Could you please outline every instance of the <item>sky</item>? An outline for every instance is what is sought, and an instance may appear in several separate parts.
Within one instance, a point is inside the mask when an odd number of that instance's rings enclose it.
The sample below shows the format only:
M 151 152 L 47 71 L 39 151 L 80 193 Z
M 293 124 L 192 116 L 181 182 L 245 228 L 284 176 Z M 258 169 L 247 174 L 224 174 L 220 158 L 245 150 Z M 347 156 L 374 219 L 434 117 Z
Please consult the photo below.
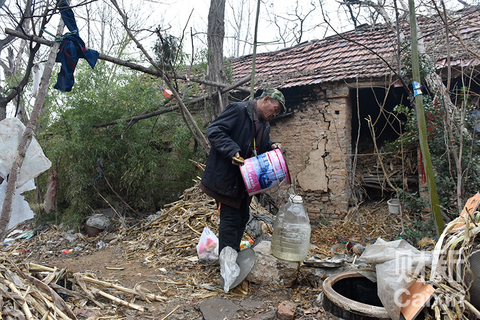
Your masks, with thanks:
M 154 0 L 144 0 L 146 11 L 154 13 L 150 17 L 149 21 L 161 23 L 165 26 L 171 26 L 172 34 L 181 34 L 183 29 L 186 29 L 187 37 L 185 40 L 185 52 L 190 53 L 191 49 L 190 29 L 198 33 L 198 39 L 203 39 L 193 45 L 197 48 L 203 45 L 206 46 L 206 35 L 200 32 L 206 32 L 210 0 L 166 0 L 161 2 Z M 295 1 L 291 0 L 262 0 L 262 4 L 260 8 L 259 23 L 258 42 L 265 43 L 258 46 L 257 52 L 271 51 L 280 49 L 285 47 L 285 44 L 273 41 L 278 38 L 277 33 L 277 28 L 270 22 L 273 18 L 271 12 L 287 17 L 286 12 L 293 13 Z M 227 0 L 226 7 L 226 37 L 233 37 L 233 30 L 230 24 L 234 22 L 231 12 L 231 4 L 237 4 L 242 0 Z M 326 23 L 306 33 L 301 42 L 316 39 L 322 39 L 325 35 Z M 320 9 L 318 8 L 309 15 L 305 22 L 306 28 L 311 29 L 313 25 L 323 20 Z M 325 6 L 330 12 L 330 16 L 338 11 L 338 3 L 334 0 L 324 0 Z M 339 22 L 347 20 L 339 18 L 336 14 L 330 19 L 338 29 L 345 30 L 353 27 L 348 24 L 342 27 Z M 249 29 L 252 34 L 254 31 L 254 19 L 257 1 L 250 0 L 252 15 Z M 227 38 L 225 41 L 225 56 L 232 56 L 234 52 L 232 41 Z M 311 7 L 309 0 L 299 0 L 301 13 L 305 14 Z M 314 4 L 319 7 L 318 0 L 313 0 Z M 246 25 L 248 19 L 243 19 L 243 25 Z M 240 56 L 246 52 L 239 50 Z M 191 13 L 191 19 L 186 24 Z M 280 23 L 285 23 L 285 20 L 281 20 Z M 329 35 L 334 32 L 330 30 Z

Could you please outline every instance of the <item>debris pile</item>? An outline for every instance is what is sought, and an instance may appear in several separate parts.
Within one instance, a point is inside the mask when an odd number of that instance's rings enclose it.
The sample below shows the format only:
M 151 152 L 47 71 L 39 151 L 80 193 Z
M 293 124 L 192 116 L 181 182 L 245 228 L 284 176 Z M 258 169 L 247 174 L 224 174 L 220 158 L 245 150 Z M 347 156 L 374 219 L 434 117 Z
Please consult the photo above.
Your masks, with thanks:
M 343 251 L 343 253 L 360 254 L 354 252 L 355 244 L 362 242 L 361 234 L 357 218 L 356 213 L 352 211 L 341 220 L 337 220 L 323 224 L 319 224 L 318 227 L 312 229 L 311 243 L 315 245 L 312 253 L 327 257 L 332 257 L 335 252 Z M 367 244 L 381 238 L 388 240 L 392 240 L 396 237 L 400 236 L 401 232 L 400 215 L 396 216 L 385 213 L 385 202 L 381 201 L 369 206 L 365 205 L 359 207 L 362 227 Z
M 63 232 L 54 226 L 40 230 L 31 230 L 25 233 L 36 235 L 27 239 L 20 237 L 2 248 L 0 255 L 0 289 L 1 295 L 0 304 L 3 315 L 21 319 L 70 319 L 96 317 L 121 306 L 141 312 L 147 311 L 147 307 L 134 302 L 140 299 L 148 303 L 155 301 L 166 302 L 175 292 L 170 287 L 182 287 L 183 294 L 190 297 L 207 297 L 220 292 L 221 288 L 216 286 L 217 277 L 211 275 L 218 273 L 218 266 L 207 267 L 203 264 L 199 264 L 195 248 L 203 228 L 207 226 L 214 231 L 218 230 L 218 214 L 214 200 L 204 194 L 196 186 L 186 190 L 180 200 L 167 205 L 160 211 L 141 222 L 124 229 L 120 225 L 117 230 L 111 229 L 91 238 L 79 233 Z M 185 279 L 172 281 L 167 279 L 162 286 L 158 286 L 159 293 L 151 293 L 139 285 L 129 288 L 119 285 L 117 279 L 112 280 L 98 279 L 94 273 L 73 273 L 65 268 L 61 269 L 27 261 L 44 261 L 53 256 L 67 255 L 73 257 L 90 254 L 117 243 L 121 243 L 125 261 L 139 260 L 149 267 L 162 267 L 166 262 L 175 266 L 178 272 L 189 272 L 190 276 Z M 257 202 L 252 202 L 251 209 L 256 216 L 269 215 Z M 257 221 L 263 230 L 270 231 L 272 227 L 263 221 Z
M 472 299 L 479 299 L 472 295 L 473 284 L 475 284 L 475 288 L 478 292 L 478 282 L 474 283 L 475 277 L 479 277 L 478 270 L 480 267 L 477 262 L 475 268 L 477 272 L 472 272 L 471 259 L 472 254 L 478 251 L 480 244 L 478 236 L 480 232 L 480 212 L 471 210 L 470 211 L 467 205 L 461 215 L 456 219 L 450 222 L 445 228 L 437 243 L 433 252 L 433 259 L 430 273 L 425 275 L 425 279 L 419 279 L 430 284 L 436 290 L 432 295 L 433 303 L 430 308 L 434 311 L 434 315 L 438 320 L 441 314 L 452 319 L 456 318 L 461 319 L 468 317 L 468 315 L 480 318 L 480 313 L 478 309 L 480 305 L 471 303 Z M 476 207 L 478 207 L 478 195 L 477 193 Z
M 72 274 L 66 269 L 52 268 L 37 264 L 31 263 L 20 265 L 16 264 L 4 254 L 0 254 L 0 285 L 2 312 L 4 316 L 20 319 L 75 319 L 81 315 L 100 316 L 102 310 L 106 308 L 106 303 L 100 302 L 98 298 L 105 298 L 110 303 L 121 305 L 143 312 L 146 308 L 133 302 L 122 299 L 120 295 L 128 296 L 130 300 L 135 299 L 150 301 L 166 301 L 166 297 L 142 291 L 141 287 L 133 289 L 123 287 L 109 282 L 98 280 L 92 275 L 78 273 Z M 87 303 L 94 304 L 96 308 L 86 307 Z M 72 281 L 76 284 L 73 291 Z M 109 289 L 108 293 L 105 288 Z

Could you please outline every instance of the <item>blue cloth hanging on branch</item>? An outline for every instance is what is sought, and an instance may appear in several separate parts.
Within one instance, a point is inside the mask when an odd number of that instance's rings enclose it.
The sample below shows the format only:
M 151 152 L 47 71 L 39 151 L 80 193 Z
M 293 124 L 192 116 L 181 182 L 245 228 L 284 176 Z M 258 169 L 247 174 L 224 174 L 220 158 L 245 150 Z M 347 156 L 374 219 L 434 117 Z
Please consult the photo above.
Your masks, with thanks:
M 56 61 L 61 63 L 61 69 L 58 75 L 57 82 L 54 87 L 55 88 L 63 92 L 70 92 L 74 84 L 74 72 L 79 58 L 83 58 L 87 60 L 92 69 L 95 67 L 99 54 L 96 50 L 86 49 L 84 41 L 80 38 L 73 11 L 66 1 L 67 0 L 60 0 L 58 1 L 61 16 L 70 33 L 64 36 L 60 46 L 60 50 L 57 54 Z

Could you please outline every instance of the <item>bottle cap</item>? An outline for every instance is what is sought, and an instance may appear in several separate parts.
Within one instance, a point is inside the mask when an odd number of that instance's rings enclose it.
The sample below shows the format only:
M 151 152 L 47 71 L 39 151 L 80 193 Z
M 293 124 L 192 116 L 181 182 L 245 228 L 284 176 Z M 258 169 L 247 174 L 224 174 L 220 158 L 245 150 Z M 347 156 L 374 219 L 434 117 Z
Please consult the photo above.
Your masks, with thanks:
M 301 196 L 300 195 L 296 195 L 292 197 L 292 202 L 295 203 L 303 203 L 303 200 Z

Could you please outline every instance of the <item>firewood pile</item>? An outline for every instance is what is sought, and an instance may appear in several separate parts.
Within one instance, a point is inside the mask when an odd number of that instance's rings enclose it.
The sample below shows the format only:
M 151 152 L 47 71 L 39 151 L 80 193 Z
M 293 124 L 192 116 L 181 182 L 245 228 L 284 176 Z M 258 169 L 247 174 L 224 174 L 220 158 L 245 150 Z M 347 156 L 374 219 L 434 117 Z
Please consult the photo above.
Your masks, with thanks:
M 409 190 L 409 186 L 418 185 L 418 163 L 416 150 L 405 150 L 402 155 L 400 152 L 396 153 L 384 153 L 380 155 L 374 154 L 358 154 L 356 170 L 356 177 L 362 187 L 367 188 L 379 189 L 386 191 L 393 191 L 387 179 L 394 185 L 402 188 L 405 182 L 405 189 Z

